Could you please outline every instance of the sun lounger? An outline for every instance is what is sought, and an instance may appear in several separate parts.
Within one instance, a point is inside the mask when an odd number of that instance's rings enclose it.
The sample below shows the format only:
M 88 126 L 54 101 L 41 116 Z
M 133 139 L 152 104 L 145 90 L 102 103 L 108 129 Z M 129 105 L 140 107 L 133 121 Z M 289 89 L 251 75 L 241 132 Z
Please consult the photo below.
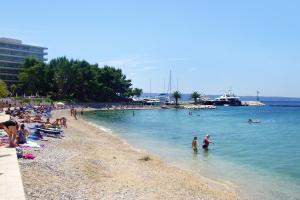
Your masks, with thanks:
M 50 135 L 54 136 L 59 137 L 61 136 L 63 131 L 61 129 L 55 128 L 46 128 L 48 129 L 44 128 L 37 128 L 37 132 L 38 131 L 46 136 Z

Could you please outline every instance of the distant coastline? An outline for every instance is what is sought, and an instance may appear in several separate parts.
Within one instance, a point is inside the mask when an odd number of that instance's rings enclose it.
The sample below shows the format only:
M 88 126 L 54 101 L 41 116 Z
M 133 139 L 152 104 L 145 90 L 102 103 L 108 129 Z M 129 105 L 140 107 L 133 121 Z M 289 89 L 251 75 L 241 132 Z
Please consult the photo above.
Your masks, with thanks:
M 260 101 L 265 102 L 280 101 L 284 102 L 285 101 L 295 101 L 300 102 L 300 97 L 290 97 L 272 96 L 260 96 L 259 99 Z M 244 101 L 255 101 L 257 97 L 255 96 L 240 96 L 241 100 Z M 190 97 L 191 96 L 190 93 L 183 93 L 182 96 L 181 100 L 183 101 L 187 101 L 191 100 Z M 140 96 L 143 97 L 153 96 L 157 96 L 161 93 L 144 93 Z M 213 99 L 219 97 L 221 94 L 217 95 L 206 95 L 210 98 Z

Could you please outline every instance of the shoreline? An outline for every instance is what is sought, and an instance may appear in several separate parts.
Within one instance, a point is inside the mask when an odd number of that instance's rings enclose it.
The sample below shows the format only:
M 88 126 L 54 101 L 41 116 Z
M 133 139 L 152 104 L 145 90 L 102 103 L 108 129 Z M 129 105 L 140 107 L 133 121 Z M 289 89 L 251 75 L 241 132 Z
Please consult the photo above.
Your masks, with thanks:
M 80 118 L 77 121 L 70 117 L 69 110 L 59 110 L 53 112 L 53 117 L 64 116 L 68 118 L 68 128 L 65 129 L 65 137 L 61 139 L 47 138 L 49 141 L 39 141 L 46 146 L 39 151 L 33 151 L 38 157 L 34 160 L 20 160 L 19 162 L 26 195 L 26 199 L 118 199 L 240 199 L 235 191 L 231 187 L 202 176 L 193 174 L 192 171 L 181 169 L 162 160 L 157 156 L 136 148 L 131 145 L 127 141 L 112 133 L 107 131 L 105 127 L 100 129 L 98 125 L 93 126 L 92 123 Z

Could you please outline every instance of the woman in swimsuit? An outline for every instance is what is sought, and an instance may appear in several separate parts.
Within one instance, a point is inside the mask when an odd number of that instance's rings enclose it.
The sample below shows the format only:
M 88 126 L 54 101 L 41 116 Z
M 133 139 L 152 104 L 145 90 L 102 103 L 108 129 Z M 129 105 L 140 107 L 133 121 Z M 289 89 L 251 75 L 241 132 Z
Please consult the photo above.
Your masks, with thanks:
M 18 137 L 19 135 L 17 142 L 18 146 L 19 144 L 23 144 L 27 142 L 27 139 L 29 135 L 29 131 L 26 129 L 25 128 L 24 124 L 21 124 L 20 129 L 18 133 Z
M 198 142 L 197 137 L 194 137 L 193 141 L 192 142 L 192 148 L 195 153 L 199 152 L 198 151 Z

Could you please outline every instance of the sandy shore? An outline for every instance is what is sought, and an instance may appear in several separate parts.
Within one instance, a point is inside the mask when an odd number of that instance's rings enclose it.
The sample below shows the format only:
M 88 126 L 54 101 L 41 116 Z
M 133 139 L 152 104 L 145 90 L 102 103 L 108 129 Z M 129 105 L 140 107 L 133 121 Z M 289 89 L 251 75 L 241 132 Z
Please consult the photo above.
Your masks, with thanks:
M 39 141 L 46 146 L 38 151 L 33 152 L 38 157 L 34 160 L 19 160 L 24 187 L 27 199 L 103 199 L 107 200 L 114 199 L 181 199 L 240 199 L 237 195 L 231 188 L 221 185 L 189 172 L 170 165 L 162 161 L 156 156 L 135 150 L 129 145 L 125 143 L 117 137 L 98 128 L 81 119 L 75 120 L 69 116 L 69 111 L 55 111 L 54 116 L 66 116 L 68 119 L 68 127 L 65 131 L 65 136 L 61 139 L 47 137 L 48 141 Z M 144 159 L 146 156 L 150 156 L 150 160 Z

